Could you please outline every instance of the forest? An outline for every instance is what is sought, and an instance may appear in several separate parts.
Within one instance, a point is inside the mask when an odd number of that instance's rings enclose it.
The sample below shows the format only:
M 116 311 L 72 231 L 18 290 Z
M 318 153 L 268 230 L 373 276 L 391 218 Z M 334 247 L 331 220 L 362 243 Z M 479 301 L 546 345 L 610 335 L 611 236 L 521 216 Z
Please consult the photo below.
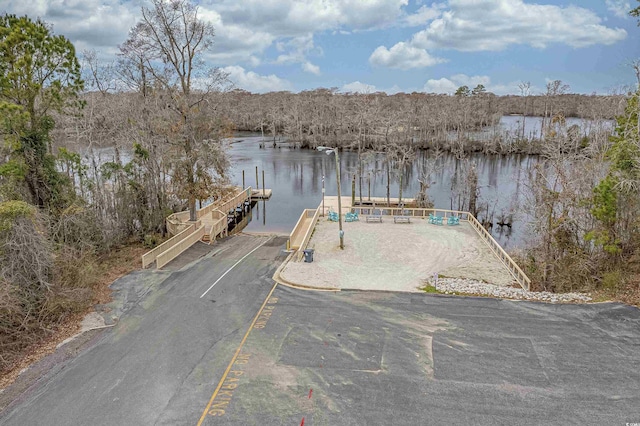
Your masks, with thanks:
M 84 313 L 104 296 L 105 284 L 96 277 L 109 272 L 117 255 L 130 247 L 152 247 L 166 238 L 165 216 L 188 208 L 194 217 L 198 201 L 221 197 L 228 190 L 230 164 L 225 140 L 239 130 L 263 133 L 266 143 L 284 139 L 302 149 L 328 145 L 358 152 L 360 178 L 371 153 L 382 154 L 397 180 L 419 150 L 425 150 L 434 161 L 443 152 L 451 152 L 465 163 L 461 207 L 476 213 L 479 193 L 471 151 L 489 155 L 530 154 L 541 159 L 527 177 L 528 209 L 537 220 L 531 226 L 527 247 L 513 254 L 532 279 L 535 289 L 557 291 L 593 291 L 605 297 L 640 304 L 640 222 L 635 214 L 640 206 L 640 92 L 638 86 L 608 96 L 572 94 L 568 85 L 558 80 L 549 82 L 544 93 L 531 93 L 531 83 L 521 82 L 518 96 L 496 96 L 481 86 L 460 88 L 454 95 L 426 94 L 342 93 L 330 87 L 311 91 L 256 94 L 237 89 L 222 70 L 208 67 L 200 58 L 213 46 L 214 27 L 198 18 L 197 7 L 186 0 L 153 1 L 122 45 L 116 62 L 101 63 L 96 52 L 78 53 L 65 35 L 56 35 L 44 21 L 10 15 L 0 16 L 0 372 L 14 370 L 25 353 L 52 335 L 66 322 Z M 503 115 L 522 115 L 523 130 L 506 135 L 497 131 L 479 140 L 476 132 L 496 126 Z M 528 116 L 543 117 L 539 131 L 527 135 L 524 122 Z M 416 203 L 429 206 L 427 170 Z M 567 125 L 568 117 L 589 119 L 590 129 Z M 631 67 L 640 82 L 640 62 Z M 114 156 L 104 157 L 104 148 L 112 148 Z

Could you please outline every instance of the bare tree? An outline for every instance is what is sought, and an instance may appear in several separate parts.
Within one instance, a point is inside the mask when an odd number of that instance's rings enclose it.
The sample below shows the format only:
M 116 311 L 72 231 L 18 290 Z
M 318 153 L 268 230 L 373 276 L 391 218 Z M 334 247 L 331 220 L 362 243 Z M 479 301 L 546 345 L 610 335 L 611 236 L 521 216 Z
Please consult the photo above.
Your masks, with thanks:
M 150 74 L 160 94 L 167 101 L 163 117 L 165 135 L 175 154 L 173 161 L 173 181 L 178 193 L 188 201 L 191 221 L 196 221 L 196 200 L 206 198 L 216 181 L 210 174 L 209 169 L 215 170 L 218 180 L 225 181 L 229 164 L 220 140 L 223 130 L 222 122 L 207 108 L 207 94 L 224 88 L 228 82 L 227 75 L 220 70 L 207 68 L 202 55 L 213 47 L 214 29 L 212 25 L 200 19 L 197 8 L 187 0 L 153 0 L 151 8 L 142 7 L 142 20 L 132 28 L 129 38 L 121 48 L 122 54 L 134 63 L 140 63 L 140 76 Z M 146 91 L 146 77 L 142 77 L 142 88 Z

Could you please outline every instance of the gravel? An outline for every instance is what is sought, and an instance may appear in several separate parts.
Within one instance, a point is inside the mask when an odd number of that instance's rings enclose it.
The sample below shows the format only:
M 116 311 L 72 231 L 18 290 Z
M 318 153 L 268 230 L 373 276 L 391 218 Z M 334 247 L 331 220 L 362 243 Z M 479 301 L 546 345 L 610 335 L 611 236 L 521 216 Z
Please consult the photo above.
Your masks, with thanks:
M 588 294 L 580 293 L 564 293 L 536 292 L 528 291 L 518 288 L 498 286 L 471 279 L 447 278 L 439 278 L 435 286 L 436 290 L 445 294 L 464 294 L 485 295 L 499 298 L 541 301 L 553 303 L 582 303 L 591 301 L 592 299 Z M 434 286 L 434 279 L 427 279 L 424 284 Z

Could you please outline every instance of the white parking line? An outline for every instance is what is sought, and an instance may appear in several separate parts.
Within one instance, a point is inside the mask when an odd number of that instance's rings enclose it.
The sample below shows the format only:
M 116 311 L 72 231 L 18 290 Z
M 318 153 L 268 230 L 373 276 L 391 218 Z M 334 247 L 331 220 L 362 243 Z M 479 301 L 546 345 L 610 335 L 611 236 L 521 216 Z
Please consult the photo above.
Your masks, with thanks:
M 232 266 L 209 287 L 200 297 L 201 298 L 205 296 L 222 278 L 246 258 L 262 246 L 272 238 L 269 238 L 263 242 L 258 246 L 244 256 L 239 260 Z

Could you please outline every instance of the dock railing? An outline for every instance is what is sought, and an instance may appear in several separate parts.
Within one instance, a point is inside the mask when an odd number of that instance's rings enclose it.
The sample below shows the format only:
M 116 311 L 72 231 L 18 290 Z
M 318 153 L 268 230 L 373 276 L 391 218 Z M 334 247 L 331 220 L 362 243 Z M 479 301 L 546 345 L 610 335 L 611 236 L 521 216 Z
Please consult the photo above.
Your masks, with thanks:
M 218 235 L 224 233 L 227 229 L 228 221 L 227 214 L 217 209 L 215 209 L 211 212 L 211 216 L 213 220 L 212 227 L 210 231 L 210 235 L 211 239 L 215 239 Z
M 167 230 L 170 235 L 174 236 L 186 229 L 189 225 L 190 211 L 185 211 L 174 213 L 170 215 L 166 218 L 166 222 Z
M 158 256 L 180 242 L 191 234 L 197 229 L 194 223 L 189 223 L 186 229 L 167 240 L 153 249 L 146 253 L 142 257 L 142 267 L 143 269 L 147 267 L 156 261 L 157 256 Z
M 216 200 L 210 204 L 196 211 L 197 218 L 203 217 L 211 213 L 213 210 L 217 209 L 223 212 L 227 212 L 241 203 L 250 198 L 252 191 L 251 187 L 248 187 L 243 190 L 241 190 L 238 186 L 237 190 L 238 192 L 233 197 L 224 199 Z
M 516 263 L 504 250 L 487 230 L 480 223 L 471 213 L 462 211 L 430 208 L 408 208 L 390 207 L 375 205 L 377 206 L 359 206 L 351 207 L 350 209 L 359 213 L 360 217 L 373 214 L 373 210 L 380 211 L 383 216 L 407 215 L 414 217 L 421 217 L 426 218 L 431 214 L 444 217 L 445 219 L 452 216 L 456 216 L 463 220 L 468 221 L 480 237 L 494 254 L 499 259 L 522 288 L 529 291 L 531 282 L 529 278 Z
M 160 269 L 178 256 L 194 244 L 200 240 L 201 240 L 204 235 L 205 230 L 203 225 L 197 229 L 186 237 L 173 246 L 167 250 L 158 255 L 156 259 L 156 268 Z

